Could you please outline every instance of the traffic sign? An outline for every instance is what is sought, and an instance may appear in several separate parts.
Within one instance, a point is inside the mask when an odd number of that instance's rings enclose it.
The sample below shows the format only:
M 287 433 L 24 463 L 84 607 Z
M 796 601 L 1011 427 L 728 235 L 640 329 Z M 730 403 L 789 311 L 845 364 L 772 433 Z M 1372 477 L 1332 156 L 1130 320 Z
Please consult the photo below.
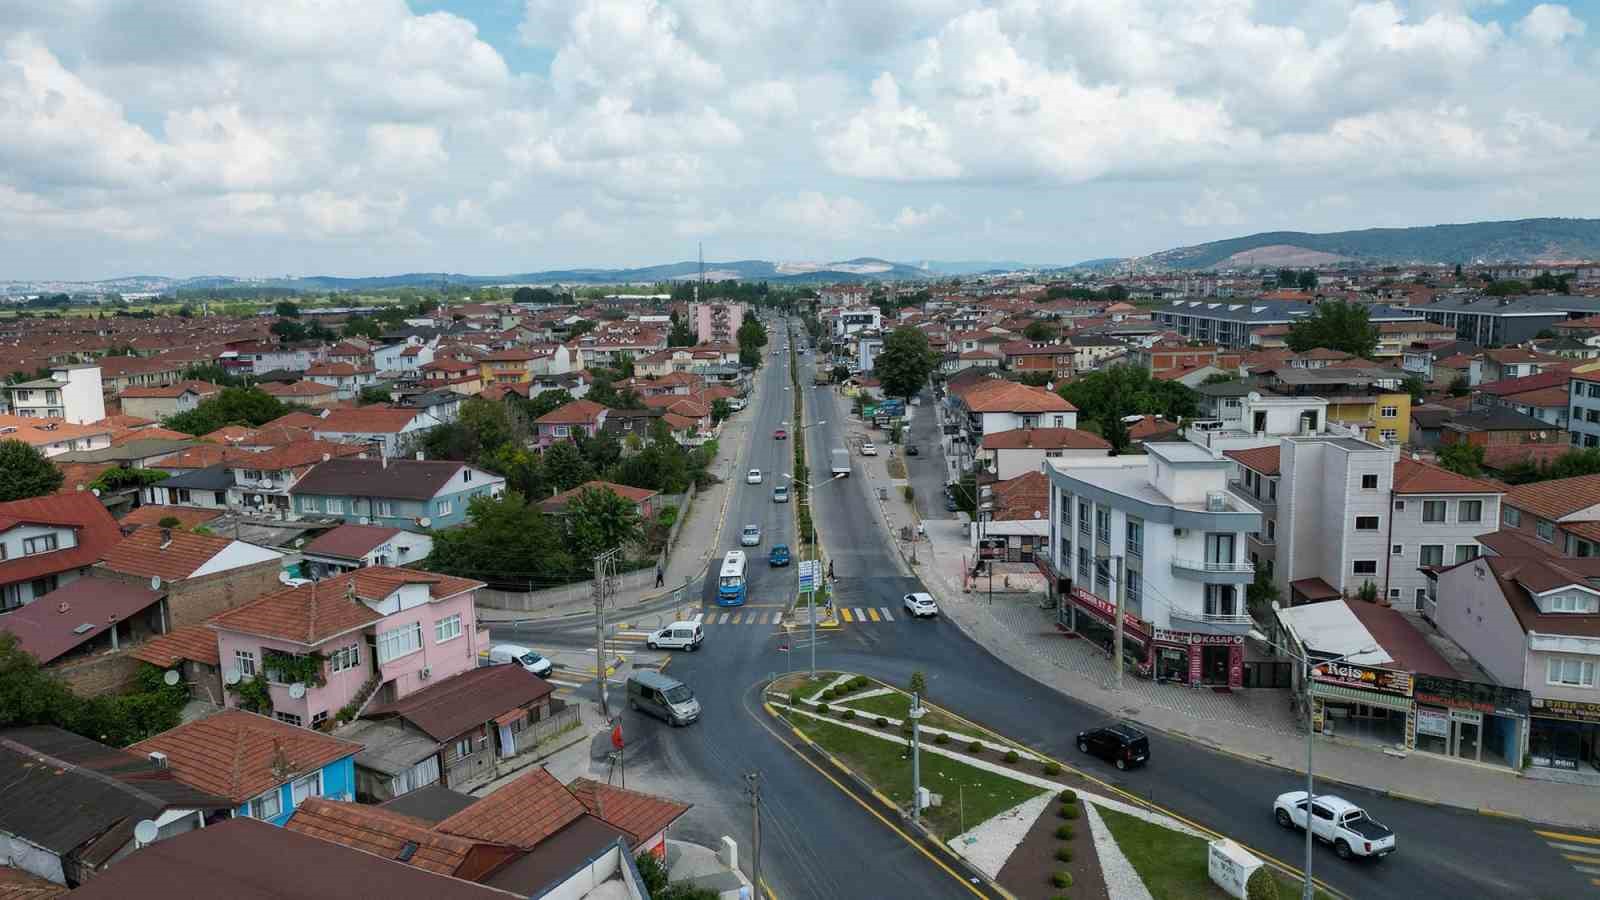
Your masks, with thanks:
M 798 570 L 798 593 L 810 593 L 815 591 L 820 580 L 820 562 L 816 560 L 804 560 L 799 563 Z

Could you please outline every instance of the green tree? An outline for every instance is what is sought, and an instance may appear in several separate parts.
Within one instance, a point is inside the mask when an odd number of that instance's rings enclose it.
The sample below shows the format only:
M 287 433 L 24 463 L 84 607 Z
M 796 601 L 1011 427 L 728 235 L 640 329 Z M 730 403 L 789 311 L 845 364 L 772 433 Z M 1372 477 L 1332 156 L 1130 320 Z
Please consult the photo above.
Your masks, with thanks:
M 1259 622 L 1267 622 L 1272 620 L 1271 603 L 1281 600 L 1281 593 L 1264 567 L 1258 566 L 1252 582 L 1246 589 L 1247 607 L 1254 618 Z
M 1310 315 L 1302 318 L 1291 325 L 1286 341 L 1290 349 L 1298 353 L 1319 347 L 1346 352 L 1358 357 L 1369 358 L 1377 348 L 1378 331 L 1370 322 L 1368 310 L 1362 305 L 1344 301 L 1326 301 L 1315 305 Z
M 1047 342 L 1055 340 L 1059 333 L 1059 328 L 1053 323 L 1043 320 L 1035 320 L 1025 328 L 1023 334 L 1028 340 L 1038 342 Z
M 612 367 L 620 379 L 630 379 L 634 377 L 635 373 L 635 363 L 632 354 L 625 351 L 617 354 Z
M 1570 294 L 1570 287 L 1571 273 L 1556 275 L 1549 272 L 1543 272 L 1534 278 L 1529 284 L 1533 290 L 1555 291 L 1561 294 Z
M 165 427 L 193 435 L 203 435 L 228 425 L 239 425 L 247 427 L 257 427 L 290 412 L 290 407 L 259 389 L 230 387 L 202 402 L 193 410 L 173 415 L 164 420 Z
M 1159 414 L 1175 422 L 1194 415 L 1198 410 L 1198 394 L 1181 383 L 1154 379 L 1146 369 L 1129 365 L 1113 365 L 1101 370 L 1083 374 L 1061 387 L 1058 393 L 1078 409 L 1080 422 L 1097 425 L 1101 435 L 1118 452 L 1125 450 L 1130 442 L 1122 417 L 1137 414 Z
M 1219 372 L 1208 376 L 1200 383 L 1204 385 L 1235 382 L 1240 380 L 1239 375 L 1235 372 Z
M 759 368 L 763 363 L 762 349 L 768 344 L 768 337 L 764 327 L 756 317 L 750 317 L 745 319 L 736 334 L 741 364 L 753 368 Z
M 874 360 L 874 374 L 879 378 L 886 396 L 909 398 L 921 390 L 938 363 L 938 355 L 930 346 L 925 333 L 913 327 L 900 327 L 893 331 L 884 342 L 883 348 Z
M 559 530 L 536 506 L 528 504 L 520 494 L 509 491 L 499 497 L 479 496 L 469 504 L 467 522 L 459 527 L 441 530 L 433 535 L 433 548 L 424 566 L 431 571 L 504 583 L 527 583 L 539 586 L 558 580 L 564 581 L 574 573 L 574 561 Z
M 385 384 L 364 386 L 361 390 L 359 396 L 359 402 L 363 404 L 387 404 L 392 403 L 391 388 Z
M 638 542 L 642 536 L 641 520 L 634 503 L 609 490 L 590 488 L 581 491 L 567 504 L 566 517 L 578 559 L 589 558 L 616 547 L 629 548 Z
M 1542 463 L 1524 461 L 1503 468 L 1502 475 L 1508 483 L 1516 484 L 1600 474 L 1600 448 L 1571 449 L 1553 461 Z
M 1298 274 L 1295 270 L 1287 268 L 1279 268 L 1276 274 L 1276 282 L 1279 287 L 1285 289 L 1291 289 L 1297 286 L 1298 282 Z
M 228 372 L 221 366 L 213 363 L 191 365 L 184 370 L 179 377 L 183 380 L 200 380 L 223 387 L 248 387 L 246 379 Z
M 420 440 L 421 448 L 428 459 L 443 459 L 465 461 L 475 461 L 496 451 L 511 440 L 511 430 L 504 404 L 479 397 L 469 397 L 462 404 L 456 421 L 438 426 L 425 432 Z
M 920 670 L 915 670 L 911 675 L 907 688 L 907 692 L 919 695 L 923 699 L 927 699 L 928 695 L 927 690 L 927 682 L 925 674 Z
M 719 423 L 731 416 L 733 411 L 731 406 L 727 400 L 723 398 L 718 398 L 712 402 L 711 412 L 714 424 Z
M 1484 447 L 1461 441 L 1440 447 L 1438 451 L 1438 463 L 1443 468 L 1461 475 L 1474 477 L 1480 475 L 1485 455 Z
M 1528 293 L 1528 287 L 1524 282 L 1516 280 L 1496 280 L 1485 287 L 1484 292 L 1487 296 L 1500 297 L 1522 295 Z
M 1402 380 L 1402 389 L 1410 395 L 1413 405 L 1420 404 L 1423 400 L 1427 390 L 1425 380 L 1418 374 L 1409 374 Z
M 383 324 L 377 320 L 360 316 L 354 316 L 346 321 L 342 329 L 342 336 L 347 338 L 358 337 L 376 340 L 381 339 L 384 329 Z
M 573 442 L 569 441 L 559 441 L 546 448 L 543 453 L 543 460 L 546 477 L 550 485 L 558 492 L 569 490 L 595 478 L 595 473 Z
M 477 457 L 479 465 L 486 470 L 507 478 L 507 488 L 527 498 L 542 498 L 550 496 L 552 492 L 547 486 L 541 457 L 536 453 L 508 442 Z
M 669 332 L 668 347 L 679 347 L 692 346 L 695 342 L 695 337 L 685 320 L 674 310 L 671 314 L 671 327 Z
M 1467 396 L 1470 392 L 1470 383 L 1467 375 L 1458 375 L 1452 381 L 1448 389 L 1451 396 L 1456 397 L 1462 397 Z
M 525 402 L 524 410 L 530 420 L 535 420 L 575 400 L 568 391 L 559 389 L 542 391 Z
M 300 316 L 301 312 L 299 306 L 293 302 L 285 300 L 277 303 L 274 308 L 275 315 L 281 318 L 296 318 Z
M 841 383 L 847 380 L 850 376 L 850 371 L 845 365 L 834 365 L 829 373 L 830 380 L 835 383 Z
M 1054 372 L 1033 370 L 1022 373 L 1017 379 L 1022 384 L 1035 387 L 1046 387 L 1055 380 Z
M 1308 269 L 1300 272 L 1297 277 L 1297 285 L 1301 290 L 1310 291 L 1314 290 L 1318 285 L 1318 274 L 1313 270 Z
M 0 440 L 0 502 L 5 502 L 42 496 L 54 493 L 61 485 L 64 479 L 62 471 L 46 459 L 40 451 L 20 440 Z

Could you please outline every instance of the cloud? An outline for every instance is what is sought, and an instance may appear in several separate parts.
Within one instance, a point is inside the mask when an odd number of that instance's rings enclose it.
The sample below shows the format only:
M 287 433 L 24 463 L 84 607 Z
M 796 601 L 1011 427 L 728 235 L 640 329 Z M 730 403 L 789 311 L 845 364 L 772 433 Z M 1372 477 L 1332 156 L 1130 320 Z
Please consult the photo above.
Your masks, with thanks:
M 902 207 L 891 223 L 891 227 L 895 230 L 913 230 L 925 228 L 946 218 L 948 211 L 941 203 L 935 203 L 928 207 L 920 210 L 910 206 Z
M 1538 4 L 1517 24 L 1518 32 L 1533 42 L 1546 46 L 1554 46 L 1569 38 L 1582 37 L 1586 32 L 1586 23 L 1576 17 L 1567 6 L 1556 4 Z
M 763 215 L 779 222 L 810 233 L 834 235 L 852 233 L 868 225 L 872 217 L 870 210 L 861 202 L 849 196 L 828 196 L 812 190 L 791 196 L 771 199 L 764 207 Z
M 367 127 L 367 141 L 373 163 L 379 171 L 389 174 L 419 174 L 446 165 L 449 158 L 439 129 L 426 125 L 395 123 L 380 123 Z

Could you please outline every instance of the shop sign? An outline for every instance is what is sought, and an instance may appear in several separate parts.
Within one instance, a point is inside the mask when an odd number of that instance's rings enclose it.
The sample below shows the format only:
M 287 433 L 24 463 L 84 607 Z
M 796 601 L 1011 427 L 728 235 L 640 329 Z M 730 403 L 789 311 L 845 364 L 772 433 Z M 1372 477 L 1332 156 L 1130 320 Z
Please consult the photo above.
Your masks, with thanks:
M 1455 709 L 1465 709 L 1493 715 L 1525 717 L 1529 714 L 1531 695 L 1525 690 L 1490 684 L 1418 674 L 1414 678 L 1414 697 L 1420 703 Z
M 1114 604 L 1080 587 L 1075 587 L 1071 589 L 1072 598 L 1081 606 L 1099 613 L 1107 623 L 1115 623 L 1116 608 Z M 1124 630 L 1142 639 L 1149 640 L 1151 632 L 1148 625 L 1130 613 L 1123 611 Z
M 1408 673 L 1338 662 L 1317 664 L 1313 670 L 1315 680 L 1323 682 L 1354 687 L 1411 698 L 1413 691 L 1412 676 Z
M 981 559 L 1004 559 L 1007 540 L 1003 538 L 986 538 L 979 541 L 979 555 Z
M 1532 701 L 1532 714 L 1538 717 L 1590 723 L 1600 723 L 1600 703 L 1593 703 L 1534 697 Z
M 1231 645 L 1244 643 L 1244 635 L 1223 635 L 1200 633 L 1182 632 L 1158 627 L 1153 629 L 1154 641 L 1182 646 L 1187 645 Z
M 1415 710 L 1416 720 L 1416 730 L 1418 734 L 1444 738 L 1448 739 L 1450 732 L 1450 718 L 1444 711 L 1419 707 Z

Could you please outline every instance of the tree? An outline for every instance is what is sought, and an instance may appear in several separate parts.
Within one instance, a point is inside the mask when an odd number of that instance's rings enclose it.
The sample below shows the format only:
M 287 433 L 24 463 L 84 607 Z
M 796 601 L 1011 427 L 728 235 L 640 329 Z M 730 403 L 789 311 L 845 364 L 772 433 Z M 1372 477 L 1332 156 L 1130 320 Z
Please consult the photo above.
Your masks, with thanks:
M 566 516 L 576 553 L 579 558 L 589 558 L 614 548 L 627 548 L 639 542 L 643 534 L 640 517 L 634 503 L 610 490 L 594 488 L 588 488 L 581 491 L 567 503 Z
M 359 402 L 363 404 L 387 404 L 392 402 L 391 389 L 388 385 L 380 384 L 365 386 L 361 389 L 359 396 Z
M 1555 291 L 1561 294 L 1570 294 L 1570 287 L 1571 273 L 1556 275 L 1549 272 L 1543 272 L 1534 278 L 1529 285 L 1536 290 Z
M 181 709 L 188 700 L 188 689 L 182 685 L 168 686 L 162 680 L 162 670 L 147 664 L 141 665 L 132 693 L 86 699 L 74 695 L 57 675 L 41 668 L 35 656 L 19 647 L 16 635 L 0 630 L 0 730 L 16 726 L 53 725 L 119 748 L 179 725 Z
M 736 333 L 737 341 L 740 351 L 740 364 L 752 368 L 758 368 L 764 363 L 762 350 L 769 340 L 765 330 L 758 319 L 751 317 L 745 320 Z
M 630 379 L 634 377 L 635 373 L 635 363 L 632 354 L 625 351 L 616 355 L 612 368 L 617 372 L 619 378 L 624 379 Z
M 1278 286 L 1283 289 L 1291 289 L 1298 285 L 1298 274 L 1295 270 L 1287 268 L 1281 268 L 1277 270 L 1276 281 Z
M 1061 387 L 1058 394 L 1078 408 L 1080 422 L 1087 421 L 1098 426 L 1101 435 L 1119 453 L 1131 443 L 1122 417 L 1135 414 L 1159 414 L 1175 422 L 1198 412 L 1198 394 L 1180 383 L 1156 380 L 1144 368 L 1127 365 L 1112 365 L 1105 369 L 1081 375 Z
M 354 316 L 346 321 L 341 332 L 344 338 L 359 337 L 376 340 L 381 339 L 384 329 L 383 324 L 379 321 L 361 316 Z
M 1451 396 L 1456 397 L 1462 397 L 1467 396 L 1470 392 L 1470 383 L 1467 375 L 1458 375 L 1452 381 L 1448 389 Z
M 544 450 L 543 457 L 544 469 L 549 483 L 556 492 L 569 490 L 595 478 L 595 473 L 576 446 L 571 441 L 561 441 L 553 444 Z
M 568 391 L 556 389 L 544 391 L 525 401 L 524 411 L 530 420 L 535 420 L 575 400 Z
M 1454 276 L 1455 280 L 1460 281 L 1463 277 L 1463 269 L 1462 264 L 1458 262 L 1454 267 Z
M 1125 286 L 1118 284 L 1113 284 L 1104 289 L 1101 293 L 1101 297 L 1112 302 L 1121 302 L 1126 300 L 1128 296 L 1128 292 Z
M 1206 377 L 1201 384 L 1204 385 L 1235 382 L 1240 380 L 1239 375 L 1235 372 L 1218 372 Z
M 1516 296 L 1528 293 L 1528 287 L 1524 282 L 1517 280 L 1496 280 L 1487 285 L 1483 292 L 1487 295 L 1495 297 Z
M 1266 622 L 1272 620 L 1271 603 L 1281 600 L 1281 593 L 1264 567 L 1258 566 L 1252 582 L 1246 589 L 1247 607 L 1254 618 L 1259 622 Z
M 1587 475 L 1600 474 L 1600 448 L 1572 449 L 1551 462 L 1539 463 L 1527 460 L 1501 468 L 1504 481 L 1513 484 L 1518 484 Z
M 1318 286 L 1318 275 L 1314 270 L 1308 269 L 1300 272 L 1297 277 L 1297 283 L 1299 288 L 1306 291 L 1312 291 Z
M 695 342 L 695 337 L 689 328 L 687 322 L 674 310 L 671 314 L 671 327 L 668 340 L 668 347 L 692 346 Z
M 1402 380 L 1402 389 L 1410 395 L 1413 405 L 1420 404 L 1423 400 L 1427 390 L 1425 380 L 1418 374 L 1409 374 Z
M 927 684 L 925 674 L 920 670 L 915 670 L 911 675 L 907 689 L 909 693 L 917 694 L 923 699 L 927 699 Z
M 246 379 L 228 372 L 221 366 L 214 363 L 201 364 L 191 365 L 182 372 L 180 376 L 181 380 L 200 380 L 223 387 L 248 387 Z
M 727 400 L 723 398 L 718 398 L 712 402 L 711 412 L 714 424 L 719 423 L 731 416 L 733 409 Z
M 193 308 L 187 304 L 185 304 L 180 306 L 176 312 L 177 317 L 188 319 L 193 317 L 194 313 Z
M 1480 475 L 1485 456 L 1484 447 L 1460 441 L 1438 448 L 1438 462 L 1440 467 L 1464 476 L 1475 477 Z
M 296 318 L 300 316 L 300 309 L 297 304 L 286 300 L 277 303 L 274 308 L 275 315 L 281 318 Z
M 1286 340 L 1290 349 L 1298 353 L 1319 347 L 1346 352 L 1358 357 L 1368 358 L 1377 350 L 1378 330 L 1370 323 L 1368 310 L 1359 304 L 1342 301 L 1327 301 L 1315 305 L 1311 314 L 1291 324 Z
M 288 413 L 291 409 L 286 404 L 256 388 L 240 388 L 230 387 L 199 404 L 195 409 L 168 417 L 164 422 L 165 427 L 193 435 L 202 435 L 228 425 L 256 427 Z
M 1024 372 L 1016 379 L 1023 384 L 1035 387 L 1047 387 L 1055 378 L 1054 372 L 1048 371 L 1033 370 Z
M 428 458 L 467 461 L 474 461 L 493 453 L 511 440 L 511 427 L 503 404 L 476 396 L 467 398 L 462 404 L 456 421 L 438 426 L 425 432 L 420 441 L 422 450 Z
M 64 479 L 62 471 L 46 459 L 40 451 L 20 440 L 0 440 L 0 503 L 42 496 L 54 493 L 61 485 Z
M 509 491 L 499 497 L 479 496 L 469 504 L 467 523 L 459 527 L 441 530 L 433 535 L 433 549 L 423 565 L 431 571 L 504 583 L 548 584 L 553 580 L 564 581 L 573 574 L 575 562 L 560 532 L 538 508 L 527 503 L 521 494 Z
M 478 456 L 478 464 L 486 470 L 507 478 L 507 488 L 529 498 L 541 498 L 550 496 L 553 492 L 547 487 L 542 461 L 539 455 L 525 448 L 508 443 Z
M 1059 333 L 1059 328 L 1053 323 L 1042 320 L 1035 320 L 1025 328 L 1023 334 L 1028 340 L 1038 342 L 1047 342 L 1055 340 Z
M 831 382 L 838 383 L 846 381 L 850 376 L 850 371 L 845 365 L 834 365 L 829 374 Z
M 938 363 L 937 353 L 930 347 L 925 332 L 909 326 L 895 329 L 884 342 L 883 348 L 874 360 L 874 373 L 879 379 L 887 396 L 910 398 L 921 390 Z

